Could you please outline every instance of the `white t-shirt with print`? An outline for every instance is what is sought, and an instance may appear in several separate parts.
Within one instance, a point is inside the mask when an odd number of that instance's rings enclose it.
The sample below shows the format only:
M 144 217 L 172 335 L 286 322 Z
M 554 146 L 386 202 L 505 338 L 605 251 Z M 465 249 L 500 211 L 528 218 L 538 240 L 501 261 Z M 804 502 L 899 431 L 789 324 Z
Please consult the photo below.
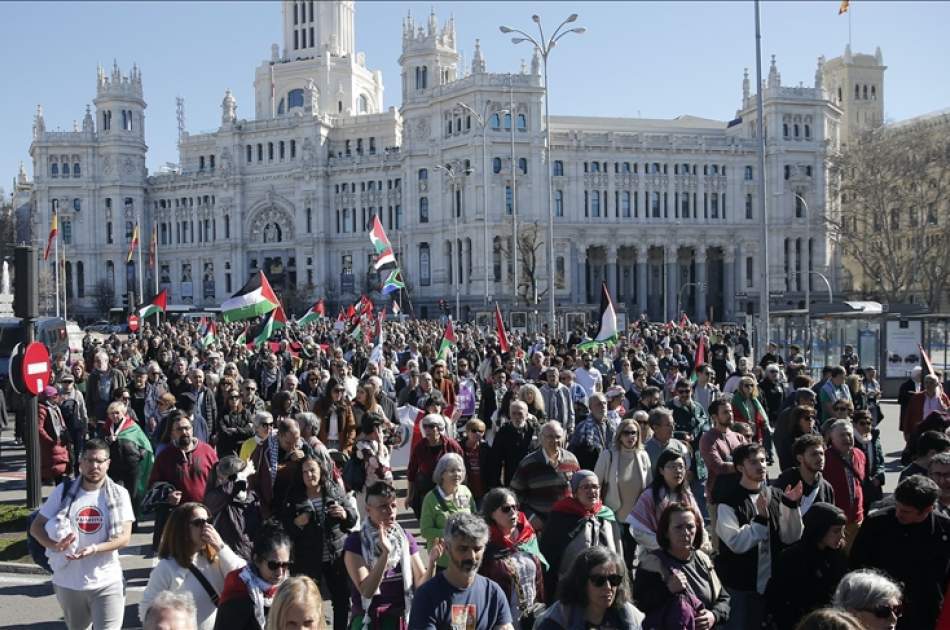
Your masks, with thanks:
M 70 560 L 65 567 L 54 572 L 52 579 L 54 585 L 75 590 L 93 590 L 122 581 L 123 577 L 118 551 L 98 553 L 76 560 Z M 109 540 L 110 520 L 106 490 L 104 486 L 97 490 L 87 492 L 81 486 L 67 514 L 72 528 L 78 535 L 77 548 L 83 548 L 93 544 L 102 544 Z M 40 509 L 40 514 L 49 519 L 54 518 L 61 508 L 63 485 L 59 484 Z M 135 521 L 134 514 L 128 492 L 120 486 L 119 522 Z M 82 484 L 82 479 L 74 479 L 71 484 Z

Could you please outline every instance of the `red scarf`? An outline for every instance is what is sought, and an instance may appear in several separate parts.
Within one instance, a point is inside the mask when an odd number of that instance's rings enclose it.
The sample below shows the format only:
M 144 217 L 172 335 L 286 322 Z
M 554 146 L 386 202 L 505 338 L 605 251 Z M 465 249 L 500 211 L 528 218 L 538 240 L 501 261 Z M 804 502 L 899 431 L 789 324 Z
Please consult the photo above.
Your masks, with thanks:
M 570 496 L 559 500 L 552 506 L 552 512 L 554 511 L 572 514 L 582 518 L 589 518 L 597 515 L 601 510 L 603 506 L 602 502 L 598 501 L 588 509 L 574 497 Z
M 534 529 L 523 512 L 519 512 L 516 527 L 517 539 L 513 540 L 502 532 L 498 525 L 493 522 L 490 526 L 490 542 L 498 547 L 511 550 L 530 541 L 536 534 Z

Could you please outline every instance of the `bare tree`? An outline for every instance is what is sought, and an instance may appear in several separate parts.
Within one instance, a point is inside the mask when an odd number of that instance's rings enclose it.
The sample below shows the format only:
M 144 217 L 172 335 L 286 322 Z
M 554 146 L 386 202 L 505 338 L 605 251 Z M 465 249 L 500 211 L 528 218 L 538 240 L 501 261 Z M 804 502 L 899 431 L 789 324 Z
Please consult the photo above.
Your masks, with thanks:
M 950 271 L 950 217 L 946 200 L 950 189 L 950 115 L 875 130 L 859 136 L 832 159 L 832 191 L 840 203 L 840 210 L 828 214 L 829 229 L 845 257 L 853 262 L 863 281 L 853 288 L 857 292 L 889 302 L 906 302 L 913 296 L 921 296 L 933 310 L 938 309 L 948 286 L 947 276 Z
M 536 298 L 539 302 L 546 294 L 548 290 L 546 286 L 543 290 L 539 288 L 540 282 L 538 266 L 543 263 L 539 254 L 545 243 L 541 238 L 544 229 L 536 222 L 519 225 L 518 235 L 519 275 L 517 294 L 520 300 L 527 304 L 535 303 Z M 511 258 L 511 239 L 502 239 L 500 247 L 502 254 L 506 257 Z M 509 266 L 509 280 L 513 272 L 512 267 Z
M 114 306 L 115 292 L 111 283 L 105 279 L 101 279 L 95 284 L 94 291 L 96 308 L 103 319 L 108 319 L 110 309 Z

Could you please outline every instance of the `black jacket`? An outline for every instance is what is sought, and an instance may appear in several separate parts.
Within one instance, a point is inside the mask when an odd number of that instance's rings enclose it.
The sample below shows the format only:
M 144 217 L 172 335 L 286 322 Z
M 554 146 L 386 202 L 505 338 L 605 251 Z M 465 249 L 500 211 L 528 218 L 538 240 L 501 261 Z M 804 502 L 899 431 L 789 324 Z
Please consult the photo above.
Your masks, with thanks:
M 237 454 L 243 442 L 255 434 L 251 419 L 251 412 L 244 410 L 239 412 L 230 412 L 222 414 L 218 417 L 218 424 L 215 429 L 216 443 L 216 450 L 220 458 L 232 454 Z
M 795 486 L 800 480 L 803 484 L 803 497 L 807 496 L 814 490 L 815 486 L 808 486 L 802 478 L 799 469 L 797 467 L 784 470 L 771 484 L 781 492 L 783 492 L 787 486 Z M 834 490 L 830 483 L 819 474 L 817 480 L 818 490 L 813 502 L 822 502 L 835 505 L 835 497 Z
M 525 456 L 536 448 L 539 437 L 538 427 L 529 419 L 521 430 L 517 429 L 512 423 L 508 423 L 498 430 L 492 445 L 492 471 L 488 478 L 496 482 L 500 479 L 503 486 L 509 487 L 520 462 Z
M 772 576 L 766 591 L 767 609 L 778 630 L 792 630 L 803 616 L 812 611 L 829 605 L 838 583 L 848 570 L 846 554 L 841 550 L 819 550 L 816 543 L 802 540 L 784 550 L 774 564 Z
M 293 541 L 293 553 L 295 565 L 295 574 L 305 574 L 320 583 L 323 577 L 323 564 L 324 548 L 329 547 L 330 562 L 334 562 L 342 556 L 344 542 L 347 534 L 356 523 L 357 513 L 345 498 L 335 482 L 330 481 L 326 484 L 323 496 L 324 508 L 318 513 L 314 511 L 311 503 L 298 491 L 293 493 L 280 509 L 279 517 Z M 344 508 L 347 516 L 342 521 L 327 516 L 325 507 L 329 500 Z M 294 523 L 295 517 L 305 512 L 310 514 L 310 520 L 302 529 Z M 338 575 L 330 579 L 339 579 Z
M 950 567 L 950 518 L 933 512 L 921 523 L 903 526 L 896 519 L 894 506 L 871 512 L 864 521 L 852 546 L 850 559 L 852 568 L 875 568 L 885 572 L 893 579 L 904 584 L 904 613 L 896 625 L 899 630 L 915 630 L 934 627 L 944 599 Z
M 648 553 L 642 557 L 635 573 L 633 589 L 635 603 L 642 612 L 649 614 L 655 610 L 661 610 L 675 601 L 666 584 L 664 574 L 668 575 L 671 567 L 675 568 L 683 564 L 662 550 L 656 550 Z M 723 626 L 730 616 L 730 595 L 721 584 L 713 566 L 712 560 L 703 552 L 697 550 L 688 565 L 708 584 L 713 597 L 712 601 L 704 601 L 699 593 L 694 593 L 702 602 L 705 609 L 713 613 L 715 617 L 715 627 Z

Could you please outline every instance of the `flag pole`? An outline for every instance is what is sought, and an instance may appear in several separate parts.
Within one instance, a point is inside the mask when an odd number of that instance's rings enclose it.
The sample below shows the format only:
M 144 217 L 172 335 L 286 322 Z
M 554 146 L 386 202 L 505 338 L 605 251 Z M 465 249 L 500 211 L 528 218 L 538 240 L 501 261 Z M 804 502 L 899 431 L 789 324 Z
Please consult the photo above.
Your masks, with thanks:
M 153 224 L 153 241 L 152 241 L 154 249 L 153 266 L 155 293 L 157 296 L 160 292 L 159 285 L 160 282 L 159 277 L 158 250 L 157 228 Z M 156 312 L 156 327 L 160 327 L 161 317 L 161 312 Z
M 54 256 L 55 280 L 55 313 L 56 317 L 60 317 L 60 281 L 59 258 L 59 234 L 57 229 L 57 232 L 54 236 L 54 249 L 55 247 Z
M 69 278 L 65 277 L 66 248 L 65 241 L 63 245 L 62 259 L 64 280 L 63 285 L 63 305 L 62 316 L 63 320 L 67 320 L 67 297 Z M 57 265 L 60 263 L 57 261 Z
M 138 294 L 139 292 L 138 300 L 140 303 L 144 301 L 144 270 L 142 264 L 142 246 L 141 239 L 142 235 L 141 224 L 139 224 L 139 240 L 137 250 L 138 284 Z

